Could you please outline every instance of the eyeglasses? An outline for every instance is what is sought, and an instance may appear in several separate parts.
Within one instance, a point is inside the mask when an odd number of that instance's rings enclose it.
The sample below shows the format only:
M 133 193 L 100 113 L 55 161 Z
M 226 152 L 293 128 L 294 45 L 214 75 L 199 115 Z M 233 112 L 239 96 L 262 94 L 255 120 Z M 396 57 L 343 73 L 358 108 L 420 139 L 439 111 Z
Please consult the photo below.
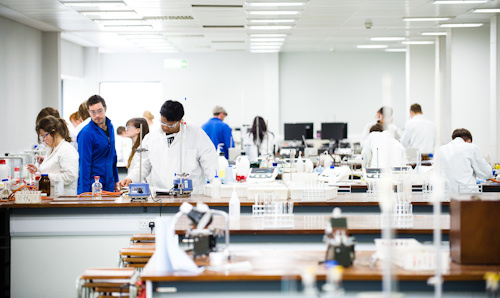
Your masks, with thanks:
M 104 111 L 104 109 L 100 108 L 102 109 L 100 109 L 96 111 L 89 110 L 89 112 L 91 115 L 95 115 L 102 114 Z
M 126 126 L 125 129 L 127 131 L 135 129 L 138 129 L 134 126 Z
M 179 121 L 176 122 L 172 124 L 164 123 L 165 122 L 160 122 L 162 126 L 164 126 L 168 128 L 173 128 L 177 127 L 177 126 L 179 123 Z
M 42 143 L 45 139 L 50 133 L 51 132 L 47 132 L 44 136 L 39 136 L 40 143 L 41 141 Z

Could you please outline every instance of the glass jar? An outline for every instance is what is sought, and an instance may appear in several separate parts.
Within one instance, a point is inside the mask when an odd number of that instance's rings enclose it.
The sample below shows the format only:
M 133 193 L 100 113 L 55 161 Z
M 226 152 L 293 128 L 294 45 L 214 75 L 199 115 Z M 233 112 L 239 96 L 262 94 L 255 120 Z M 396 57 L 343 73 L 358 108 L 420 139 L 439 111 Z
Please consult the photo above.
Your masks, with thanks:
M 41 174 L 41 178 L 39 182 L 39 191 L 40 191 L 47 194 L 47 196 L 50 196 L 50 187 L 51 189 L 50 180 L 47 174 Z

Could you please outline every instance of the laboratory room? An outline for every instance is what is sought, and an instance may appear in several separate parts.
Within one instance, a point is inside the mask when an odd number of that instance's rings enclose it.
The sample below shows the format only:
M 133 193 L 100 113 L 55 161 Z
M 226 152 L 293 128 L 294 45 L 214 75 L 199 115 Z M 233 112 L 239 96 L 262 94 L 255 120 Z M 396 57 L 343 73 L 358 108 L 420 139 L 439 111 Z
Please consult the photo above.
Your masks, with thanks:
M 500 0 L 279 0 L 0 0 L 0 177 L 1 253 L 0 297 L 471 297 L 497 297 L 500 277 L 500 137 Z

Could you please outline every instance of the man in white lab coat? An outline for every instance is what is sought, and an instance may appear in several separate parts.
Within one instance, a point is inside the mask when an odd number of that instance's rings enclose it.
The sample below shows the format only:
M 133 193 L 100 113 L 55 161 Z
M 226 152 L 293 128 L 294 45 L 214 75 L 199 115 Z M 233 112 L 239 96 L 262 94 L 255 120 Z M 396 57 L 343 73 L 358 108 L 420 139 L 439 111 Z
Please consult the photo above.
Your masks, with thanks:
M 401 143 L 395 139 L 390 131 L 384 130 L 384 126 L 377 122 L 370 130 L 370 134 L 362 150 L 362 164 L 363 168 L 382 168 L 401 167 L 406 166 L 406 157 L 405 150 Z
M 484 179 L 488 179 L 492 177 L 492 168 L 485 160 L 478 146 L 472 143 L 472 135 L 468 130 L 461 128 L 454 131 L 452 135 L 452 142 L 442 146 L 437 150 L 435 158 L 435 167 L 437 172 L 443 174 L 450 188 L 450 192 L 458 192 L 458 185 L 471 186 L 476 186 L 476 176 Z
M 173 182 L 175 175 L 184 173 L 189 175 L 193 182 L 193 193 L 202 193 L 201 185 L 206 184 L 207 179 L 212 180 L 215 176 L 218 165 L 218 158 L 213 144 L 205 132 L 199 127 L 188 125 L 183 123 L 184 110 L 182 104 L 176 101 L 168 100 L 163 105 L 160 110 L 161 118 L 161 126 L 148 134 L 143 140 L 143 148 L 149 150 L 143 154 L 142 169 L 142 173 L 143 177 L 147 177 L 147 181 L 158 190 L 163 191 L 169 191 L 173 186 Z M 127 186 L 132 182 L 136 183 L 140 182 L 139 177 L 139 167 L 130 168 L 127 178 L 120 182 L 120 186 Z
M 411 117 L 406 123 L 404 132 L 401 141 L 402 145 L 406 148 L 417 148 L 421 154 L 433 153 L 434 149 L 435 133 L 435 126 L 433 122 L 425 118 L 424 119 L 421 106 L 416 103 L 410 106 L 410 113 Z
M 400 133 L 397 127 L 393 123 L 393 111 L 391 107 L 385 106 L 379 109 L 376 114 L 376 120 L 366 124 L 363 130 L 360 144 L 363 149 L 368 139 L 369 133 L 370 135 L 370 130 L 375 124 L 379 123 L 385 126 L 387 131 L 397 140 L 401 139 Z

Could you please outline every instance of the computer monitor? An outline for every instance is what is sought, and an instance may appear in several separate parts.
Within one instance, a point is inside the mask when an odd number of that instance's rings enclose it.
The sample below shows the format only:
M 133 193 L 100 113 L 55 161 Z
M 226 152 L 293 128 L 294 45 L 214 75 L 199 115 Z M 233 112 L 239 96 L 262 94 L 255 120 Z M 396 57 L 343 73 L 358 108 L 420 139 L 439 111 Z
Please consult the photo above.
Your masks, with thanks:
M 314 139 L 313 135 L 314 131 L 313 128 L 313 123 L 285 123 L 284 126 L 284 134 L 285 140 L 303 140 L 303 138 L 308 139 Z
M 339 140 L 346 139 L 348 134 L 347 129 L 347 123 L 321 123 L 321 138 L 325 140 Z

